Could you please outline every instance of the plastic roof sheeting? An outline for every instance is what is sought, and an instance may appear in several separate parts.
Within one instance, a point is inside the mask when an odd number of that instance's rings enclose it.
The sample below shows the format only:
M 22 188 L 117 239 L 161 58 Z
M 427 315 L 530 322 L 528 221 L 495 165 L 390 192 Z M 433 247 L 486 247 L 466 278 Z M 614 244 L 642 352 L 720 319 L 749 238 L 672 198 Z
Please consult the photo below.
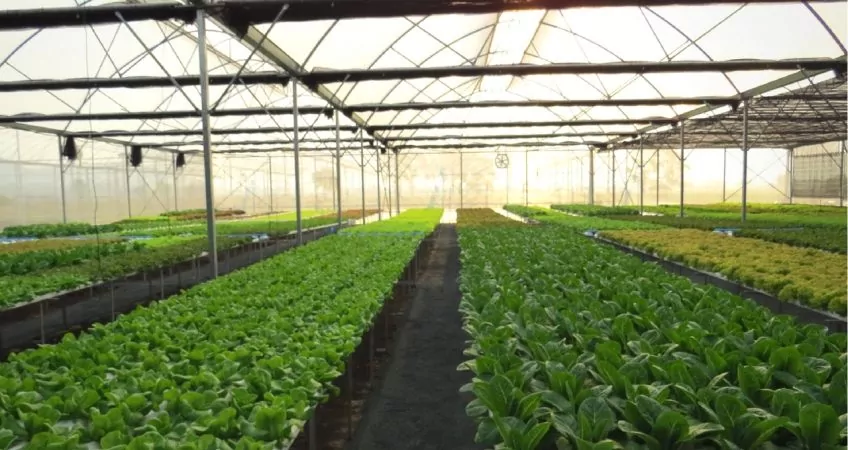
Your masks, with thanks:
M 631 61 L 722 61 L 742 59 L 844 58 L 848 11 L 844 2 L 799 3 L 595 8 L 454 15 L 287 22 L 257 25 L 255 29 L 268 34 L 264 44 L 279 49 L 302 70 L 437 67 L 475 65 L 626 62 Z M 500 100 L 581 99 L 630 99 L 705 96 L 735 96 L 796 73 L 792 71 L 765 72 L 494 76 L 331 83 L 322 86 L 344 104 Z M 196 27 L 188 23 L 148 21 L 80 27 L 0 32 L 0 81 L 68 78 L 197 75 Z M 192 110 L 201 105 L 198 87 L 41 91 L 1 94 L 0 115 Z M 700 106 L 515 107 L 356 112 L 356 118 L 370 126 L 477 122 L 607 120 L 673 117 L 699 110 Z M 210 20 L 208 32 L 210 74 L 280 71 L 280 67 L 232 35 L 224 19 Z M 645 129 L 638 125 L 559 126 L 555 127 L 380 131 L 377 136 L 399 138 L 446 135 L 551 134 L 550 139 L 533 138 L 544 143 L 563 133 L 632 133 Z M 211 86 L 209 99 L 221 109 L 292 107 L 292 85 Z M 184 119 L 40 122 L 36 126 L 62 133 L 113 130 L 199 130 L 200 117 Z M 256 115 L 248 117 L 212 117 L 213 129 L 292 127 L 291 115 Z M 6 0 L 3 5 L 9 9 L 68 7 L 77 5 L 71 0 Z M 290 132 L 216 136 L 215 141 L 287 140 Z M 810 104 L 809 115 L 844 114 L 845 101 Z M 804 131 L 807 124 L 802 122 L 777 134 L 767 145 L 794 146 L 807 141 L 791 141 L 792 130 Z M 789 83 L 781 92 L 807 90 L 833 76 L 826 74 Z M 197 139 L 197 137 L 121 137 L 118 141 L 146 144 Z M 298 105 L 327 107 L 327 101 L 301 86 Z M 315 114 L 300 117 L 300 126 L 333 127 L 334 119 Z M 845 139 L 845 121 L 822 125 L 825 138 Z M 325 140 L 329 148 L 335 144 L 332 130 L 301 133 L 303 139 Z M 828 83 L 826 91 L 835 95 L 846 92 L 844 83 Z M 731 139 L 692 141 L 693 145 L 726 145 Z M 577 137 L 568 141 L 615 141 L 616 137 Z M 656 138 L 656 145 L 672 146 L 672 137 Z M 723 128 L 739 140 L 738 128 Z M 341 137 L 349 140 L 357 135 L 346 131 Z M 342 115 L 341 125 L 355 124 Z M 414 143 L 395 140 L 396 146 Z M 88 6 L 108 3 L 93 0 Z

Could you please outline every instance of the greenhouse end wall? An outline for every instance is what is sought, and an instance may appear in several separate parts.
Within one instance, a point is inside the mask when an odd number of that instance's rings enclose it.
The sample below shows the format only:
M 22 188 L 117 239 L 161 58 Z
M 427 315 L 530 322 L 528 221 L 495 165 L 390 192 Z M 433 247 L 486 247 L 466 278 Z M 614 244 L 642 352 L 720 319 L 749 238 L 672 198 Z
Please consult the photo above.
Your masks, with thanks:
M 380 155 L 380 204 L 384 210 L 397 205 L 397 190 L 399 186 L 401 208 L 426 207 L 454 208 L 500 206 L 507 203 L 546 205 L 554 203 L 588 203 L 590 187 L 588 150 L 492 150 L 462 153 L 407 153 Z M 65 211 L 67 221 L 107 223 L 130 217 L 149 216 L 176 209 L 204 208 L 205 204 L 202 159 L 199 154 L 188 154 L 185 166 L 175 170 L 172 153 L 145 148 L 141 166 L 128 168 L 124 146 L 100 142 L 79 140 L 79 157 L 74 161 L 63 160 Z M 0 131 L 5 143 L 0 149 L 0 226 L 63 222 L 61 178 L 57 137 L 6 129 Z M 212 160 L 216 208 L 245 210 L 249 215 L 294 210 L 294 159 L 291 151 L 241 154 L 215 154 Z M 644 204 L 677 204 L 680 199 L 680 172 L 679 149 L 643 149 L 643 170 L 639 171 L 639 150 L 594 153 L 594 204 L 638 205 L 640 201 L 640 174 L 644 179 L 641 194 Z M 840 171 L 836 162 L 829 168 L 799 172 L 790 177 L 792 163 L 799 171 L 799 160 L 810 154 L 839 161 L 840 142 L 829 146 L 794 149 L 793 156 L 785 149 L 753 149 L 749 152 L 748 195 L 749 202 L 790 202 L 790 178 L 797 193 L 799 180 L 826 187 L 826 194 L 833 190 L 832 177 Z M 684 201 L 690 203 L 741 202 L 742 169 L 740 149 L 700 149 L 685 151 L 684 174 Z M 302 207 L 306 209 L 333 210 L 337 202 L 334 150 L 300 153 Z M 366 208 L 377 208 L 377 156 L 374 150 L 348 150 L 341 157 L 341 199 L 344 210 L 362 208 L 362 175 L 364 171 Z M 792 198 L 795 202 L 838 203 L 838 185 L 836 198 Z M 499 154 L 508 161 L 505 168 L 494 163 Z M 395 182 L 395 172 L 399 170 L 399 184 Z

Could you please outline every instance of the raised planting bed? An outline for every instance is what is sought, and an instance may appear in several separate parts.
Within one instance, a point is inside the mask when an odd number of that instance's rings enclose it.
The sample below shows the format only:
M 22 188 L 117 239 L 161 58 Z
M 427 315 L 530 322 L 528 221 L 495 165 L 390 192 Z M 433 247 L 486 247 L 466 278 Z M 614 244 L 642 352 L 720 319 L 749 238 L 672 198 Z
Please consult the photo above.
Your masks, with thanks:
M 96 323 L 105 323 L 136 308 L 178 293 L 182 290 L 212 279 L 211 260 L 207 252 L 199 252 L 192 257 L 179 262 L 63 291 L 43 295 L 27 302 L 0 309 L 0 359 L 11 353 L 42 344 L 55 342 L 68 332 L 79 332 Z M 244 243 L 218 252 L 218 275 L 227 274 L 288 250 L 295 246 L 294 234 L 264 241 Z M 310 242 L 333 233 L 333 227 L 328 226 L 309 230 L 303 233 L 304 242 Z
M 473 372 L 475 378 L 461 390 L 475 394 L 465 411 L 478 422 L 477 441 L 489 448 L 534 449 L 834 449 L 846 446 L 843 419 L 846 409 L 846 333 L 828 333 L 824 326 L 799 323 L 791 316 L 779 315 L 722 290 L 699 285 L 598 242 L 557 227 L 463 229 L 460 233 L 464 326 L 471 336 L 466 354 L 470 360 L 459 368 Z
M 826 311 L 814 309 L 796 302 L 779 300 L 773 295 L 728 279 L 722 275 L 692 268 L 684 264 L 661 257 L 599 236 L 598 240 L 639 258 L 644 261 L 655 263 L 671 273 L 688 278 L 694 282 L 711 285 L 753 301 L 777 314 L 784 314 L 793 316 L 803 323 L 819 324 L 825 326 L 832 332 L 840 332 L 845 333 L 848 329 L 848 325 L 845 318 Z
M 610 231 L 601 233 L 604 237 L 667 259 L 675 260 L 694 268 L 722 274 L 727 278 L 771 294 L 783 301 L 797 301 L 812 308 L 824 310 L 844 316 L 846 312 L 846 276 L 844 256 L 815 249 L 801 248 L 744 237 L 729 237 L 719 233 L 687 229 L 668 229 L 653 231 Z
M 66 336 L 61 342 L 16 354 L 0 367 L 0 395 L 17 399 L 0 407 L 9 444 L 36 447 L 83 445 L 96 447 L 161 448 L 267 449 L 288 448 L 314 414 L 315 407 L 336 395 L 333 382 L 345 373 L 345 364 L 377 316 L 421 244 L 421 237 L 394 237 L 360 235 L 328 237 L 188 290 L 176 296 L 125 315 L 108 324 L 91 328 L 78 337 Z M 41 421 L 32 425 L 30 411 L 37 411 Z

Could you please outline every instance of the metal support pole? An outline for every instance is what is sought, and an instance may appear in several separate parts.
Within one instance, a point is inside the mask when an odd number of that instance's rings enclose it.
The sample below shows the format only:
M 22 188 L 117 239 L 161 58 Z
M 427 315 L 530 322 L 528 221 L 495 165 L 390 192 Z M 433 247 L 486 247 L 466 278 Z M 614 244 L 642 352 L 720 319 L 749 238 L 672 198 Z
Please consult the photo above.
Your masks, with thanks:
M 378 220 L 382 220 L 381 187 L 380 179 L 381 177 L 381 172 L 380 149 L 375 147 L 376 164 L 377 180 L 377 202 L 378 216 Z
M 463 153 L 460 151 L 459 155 L 460 159 L 459 163 L 460 187 L 460 209 L 464 208 L 464 191 L 463 182 L 464 184 L 463 177 Z
M 660 196 L 660 153 L 659 149 L 655 150 L 656 166 L 657 175 L 656 176 L 656 206 L 659 206 L 660 202 L 659 200 Z
M 360 155 L 361 189 L 361 215 L 362 223 L 365 224 L 365 211 L 366 207 L 365 192 L 365 171 L 364 148 L 364 141 L 360 138 Z
M 595 173 L 594 166 L 594 150 L 590 148 L 589 153 L 589 205 L 594 205 L 594 177 Z
M 391 152 L 387 150 L 387 159 L 386 163 L 387 171 L 387 182 L 386 186 L 387 188 L 388 200 L 387 198 L 389 217 L 391 218 L 393 214 L 392 191 L 392 173 L 391 156 Z
M 846 149 L 846 144 L 844 140 L 841 144 L 840 159 L 840 194 L 839 205 L 840 207 L 844 206 L 846 194 L 845 189 L 846 176 L 845 173 Z
M 726 183 L 727 161 L 727 148 L 723 149 L 723 171 L 722 194 L 722 203 L 726 202 L 727 198 L 726 197 Z
M 528 160 L 529 151 L 525 149 L 525 181 L 524 185 L 525 195 L 525 207 L 529 206 L 529 158 Z
M 125 167 L 126 185 L 127 207 L 128 214 L 128 218 L 132 218 L 131 197 L 131 193 L 130 182 L 131 178 L 130 165 L 129 150 L 127 146 L 124 146 L 125 154 Z
M 684 124 L 682 121 L 680 124 L 680 198 L 679 203 L 680 211 L 679 213 L 680 217 L 684 217 L 684 202 L 685 190 L 684 186 L 685 176 L 685 135 Z
M 341 183 L 341 153 L 340 140 L 339 117 L 339 113 L 337 109 L 334 112 L 335 119 L 336 157 L 335 164 L 336 182 L 337 218 L 338 227 L 341 227 L 342 221 Z
M 639 178 L 640 182 L 639 207 L 640 215 L 644 213 L 644 153 L 643 142 L 640 135 L 639 156 Z
M 395 196 L 396 212 L 399 216 L 400 212 L 400 201 L 399 178 L 399 165 L 400 153 L 396 151 L 395 156 Z
M 62 152 L 62 141 L 61 136 L 57 136 L 58 144 L 60 168 L 60 187 L 61 195 L 62 215 L 62 219 L 63 223 L 67 223 L 66 199 L 65 188 L 65 178 L 64 173 L 65 169 L 64 162 L 64 158 Z
M 198 35 L 198 44 L 201 108 L 201 116 L 203 140 L 204 179 L 205 185 L 207 228 L 211 273 L 212 278 L 216 278 L 218 273 L 217 246 L 215 223 L 215 215 L 212 166 L 210 121 L 209 108 L 209 88 L 207 54 L 206 23 L 205 11 L 201 8 L 197 12 L 196 24 Z
M 299 117 L 297 93 L 297 81 L 293 79 L 291 84 L 292 88 L 293 120 L 293 138 L 294 160 L 295 190 L 296 226 L 296 244 L 299 245 L 303 244 L 302 225 L 301 193 L 300 184 L 300 158 L 299 143 L 298 122 Z
M 749 147 L 748 138 L 748 103 L 747 100 L 742 103 L 743 112 L 742 147 L 743 156 L 742 161 L 743 166 L 742 171 L 742 191 L 741 221 L 745 222 L 747 218 L 747 173 L 748 145 Z
M 615 150 L 610 150 L 611 168 L 611 176 L 612 201 L 611 203 L 612 207 L 616 207 L 616 167 Z
M 174 209 L 175 211 L 179 210 L 178 203 L 178 194 L 177 181 L 178 181 L 176 160 L 177 156 L 175 154 L 173 162 L 173 182 L 174 204 Z
M 268 163 L 269 169 L 268 167 L 269 185 L 269 212 L 274 213 L 274 203 L 273 182 L 272 159 L 270 153 L 268 156 Z
M 787 149 L 787 157 L 788 185 L 787 189 L 788 195 L 788 200 L 789 204 L 793 204 L 793 191 L 794 161 L 794 149 Z

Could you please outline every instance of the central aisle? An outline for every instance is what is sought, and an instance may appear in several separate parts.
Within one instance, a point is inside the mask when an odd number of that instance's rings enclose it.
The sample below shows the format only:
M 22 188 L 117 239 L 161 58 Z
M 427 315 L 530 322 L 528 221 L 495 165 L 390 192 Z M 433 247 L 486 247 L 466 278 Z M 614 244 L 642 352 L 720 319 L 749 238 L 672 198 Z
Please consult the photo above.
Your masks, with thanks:
M 463 330 L 458 306 L 460 298 L 458 283 L 459 269 L 459 252 L 455 225 L 441 225 L 435 235 L 434 248 L 418 283 L 418 292 L 414 299 L 408 319 L 403 327 L 383 383 L 367 400 L 366 414 L 347 448 L 351 450 L 467 450 L 483 448 L 474 444 L 475 424 L 465 413 L 465 406 L 470 399 L 459 393 L 459 388 L 470 380 L 470 372 L 459 372 L 455 369 L 465 358 L 462 353 L 467 335 Z

